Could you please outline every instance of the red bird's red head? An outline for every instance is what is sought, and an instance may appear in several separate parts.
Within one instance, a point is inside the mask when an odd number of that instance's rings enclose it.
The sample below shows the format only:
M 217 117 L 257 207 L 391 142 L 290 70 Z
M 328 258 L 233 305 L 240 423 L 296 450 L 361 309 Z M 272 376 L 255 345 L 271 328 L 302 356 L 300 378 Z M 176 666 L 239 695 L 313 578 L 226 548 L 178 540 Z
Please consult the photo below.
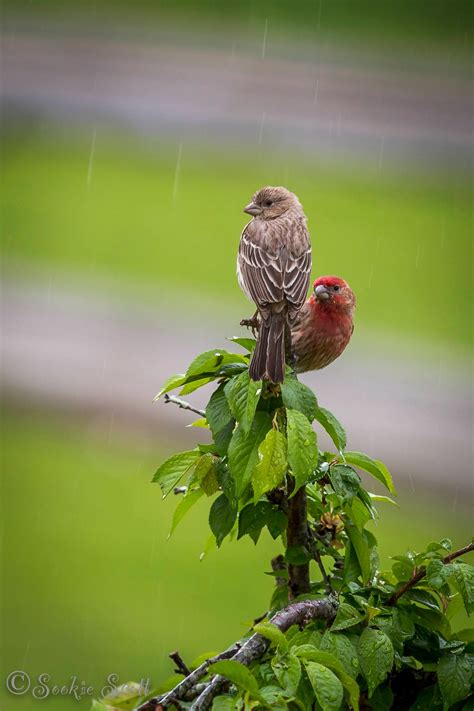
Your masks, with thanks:
M 350 340 L 353 330 L 353 314 L 355 307 L 355 297 L 350 287 L 345 280 L 335 276 L 321 276 L 314 282 L 312 293 L 298 315 L 291 332 L 292 346 L 296 372 L 303 372 L 322 369 L 331 363 L 342 354 Z
M 355 297 L 350 287 L 344 279 L 334 276 L 321 276 L 313 283 L 313 292 L 310 298 L 314 303 L 319 305 L 323 310 L 352 312 L 355 306 Z

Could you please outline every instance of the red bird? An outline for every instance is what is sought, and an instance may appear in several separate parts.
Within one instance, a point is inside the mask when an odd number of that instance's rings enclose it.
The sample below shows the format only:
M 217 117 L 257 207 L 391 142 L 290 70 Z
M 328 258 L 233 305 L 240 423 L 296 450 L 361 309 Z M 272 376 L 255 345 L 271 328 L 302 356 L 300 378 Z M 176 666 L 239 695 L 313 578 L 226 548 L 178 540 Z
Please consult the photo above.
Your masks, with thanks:
M 353 315 L 355 308 L 355 297 L 348 283 L 337 276 L 323 276 L 314 281 L 313 292 L 298 314 L 291 332 L 293 357 L 295 371 L 299 373 L 324 368 L 341 355 L 349 342 L 354 329 L 353 322 Z

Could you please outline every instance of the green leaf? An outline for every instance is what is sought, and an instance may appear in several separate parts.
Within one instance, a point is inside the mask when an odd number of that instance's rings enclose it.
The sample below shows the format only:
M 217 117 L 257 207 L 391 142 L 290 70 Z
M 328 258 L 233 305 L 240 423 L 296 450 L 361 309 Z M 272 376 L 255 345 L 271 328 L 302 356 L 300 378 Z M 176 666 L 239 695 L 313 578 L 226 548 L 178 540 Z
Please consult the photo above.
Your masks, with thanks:
M 295 565 L 301 565 L 306 563 L 311 560 L 311 554 L 309 550 L 305 546 L 301 545 L 295 546 L 289 546 L 286 550 L 284 557 L 285 562 Z
M 271 503 L 267 501 L 261 501 L 255 504 L 250 503 L 242 509 L 239 515 L 238 535 L 238 539 L 248 534 L 256 544 L 263 527 L 267 524 L 268 518 L 271 514 L 273 508 Z
M 318 407 L 318 408 L 315 414 L 315 418 L 321 425 L 323 427 L 334 443 L 338 451 L 341 452 L 346 448 L 346 434 L 342 425 L 332 413 L 324 408 Z
M 163 493 L 163 497 L 166 497 L 178 483 L 185 474 L 190 474 L 201 454 L 196 450 L 190 450 L 174 455 L 161 464 L 157 470 L 153 478 L 153 483 L 159 483 Z
M 217 376 L 212 375 L 200 378 L 199 376 L 195 376 L 189 379 L 186 378 L 185 383 L 179 392 L 179 395 L 186 395 L 191 393 L 209 383 L 213 381 Z
M 252 477 L 252 484 L 254 491 L 254 501 L 257 502 L 263 494 L 277 487 L 284 478 L 287 470 L 287 442 L 285 437 L 282 433 L 275 429 L 271 429 L 267 434 L 264 440 L 260 445 L 258 449 L 258 454 L 259 460 L 254 470 Z
M 344 630 L 359 624 L 365 617 L 355 608 L 348 603 L 342 602 L 339 606 L 335 620 L 331 627 L 332 632 Z
M 184 384 L 186 378 L 185 374 L 174 374 L 166 381 L 156 396 L 155 395 L 154 401 L 158 400 L 162 395 Z
M 233 419 L 227 400 L 224 389 L 224 384 L 221 384 L 213 393 L 206 408 L 206 418 L 209 424 L 212 433 L 215 439 L 217 434 L 225 428 Z
M 462 655 L 450 654 L 441 657 L 438 663 L 437 674 L 439 687 L 444 701 L 449 707 L 467 697 L 471 690 L 471 680 L 473 668 L 467 655 Z
M 266 524 L 270 534 L 274 540 L 286 530 L 287 526 L 288 519 L 286 514 L 281 510 L 274 506 L 268 511 L 266 518 Z
M 209 496 L 216 492 L 218 489 L 218 483 L 216 477 L 216 466 L 218 459 L 212 453 L 204 453 L 197 462 L 193 472 L 192 481 L 200 484 L 202 490 Z
M 350 503 L 358 493 L 360 486 L 360 478 L 353 468 L 347 465 L 341 464 L 330 466 L 328 473 L 333 489 L 342 499 L 343 503 Z
M 339 711 L 343 700 L 343 687 L 337 676 L 328 668 L 317 662 L 307 662 L 305 666 L 308 677 L 312 686 L 318 702 L 321 707 L 322 711 Z
M 235 419 L 240 425 L 244 432 L 248 432 L 253 420 L 262 389 L 262 381 L 256 382 L 250 379 L 247 370 L 238 376 L 233 378 L 226 384 L 224 389 L 230 410 Z
M 371 573 L 369 546 L 363 532 L 362 533 L 354 526 L 347 523 L 345 529 L 357 556 L 361 572 L 363 583 L 366 584 L 369 582 Z
M 254 625 L 253 630 L 272 642 L 282 652 L 286 652 L 288 648 L 288 642 L 285 636 L 275 625 L 268 621 L 264 621 Z
M 243 355 L 228 352 L 224 349 L 214 349 L 202 353 L 193 360 L 186 371 L 186 379 L 204 374 L 216 373 L 216 375 L 220 375 L 219 371 L 223 365 L 236 363 L 247 364 L 246 360 Z
M 301 676 L 301 664 L 299 659 L 292 652 L 281 655 L 277 655 L 272 658 L 271 665 L 274 673 L 280 684 L 287 694 L 291 696 L 295 695 Z
M 295 481 L 295 485 L 293 495 L 311 476 L 317 466 L 318 460 L 318 453 L 316 435 L 305 415 L 293 409 L 287 409 L 287 416 L 288 459 Z
M 212 707 L 212 711 L 236 711 L 236 700 L 235 696 L 225 695 L 219 695 L 213 699 Z
M 337 633 L 327 630 L 323 636 L 320 645 L 320 650 L 325 651 L 330 653 L 340 661 L 344 669 L 352 678 L 356 679 L 359 671 L 359 663 L 356 648 L 345 634 Z
M 371 474 L 376 479 L 384 485 L 392 494 L 396 495 L 396 491 L 394 487 L 391 475 L 387 468 L 381 461 L 373 459 L 363 453 L 351 451 L 352 452 L 345 452 L 344 455 L 345 460 L 350 464 L 357 466 Z
M 200 489 L 195 489 L 187 492 L 178 504 L 173 515 L 172 523 L 168 537 L 169 538 L 187 513 L 202 496 L 204 492 Z
M 284 406 L 288 409 L 296 410 L 303 413 L 311 423 L 315 418 L 315 414 L 317 410 L 317 402 L 316 397 L 309 387 L 294 378 L 286 378 L 281 387 L 282 398 Z
M 368 685 L 369 699 L 377 686 L 383 682 L 393 667 L 394 659 L 394 651 L 392 643 L 389 638 L 383 631 L 367 627 L 361 634 L 358 645 L 358 654 L 362 673 L 366 680 Z
M 231 504 L 225 494 L 221 494 L 213 503 L 209 515 L 209 525 L 216 539 L 217 545 L 220 546 L 224 538 L 232 529 L 236 519 L 237 513 L 236 509 Z
M 474 610 L 474 566 L 464 563 L 457 563 L 453 565 L 453 578 L 457 589 L 458 589 L 462 596 L 466 611 L 470 615 Z
M 359 700 L 360 692 L 359 687 L 355 680 L 348 674 L 345 665 L 333 654 L 327 651 L 322 651 L 310 645 L 306 644 L 295 649 L 295 653 L 300 656 L 305 660 L 311 662 L 316 662 L 334 671 L 340 680 L 348 696 L 348 701 L 351 707 L 356 711 L 359 709 Z M 358 667 L 358 659 L 357 661 L 357 669 Z M 339 635 L 332 635 L 336 637 Z
M 247 434 L 239 424 L 235 430 L 229 445 L 228 454 L 228 461 L 230 470 L 236 485 L 236 494 L 239 498 L 250 482 L 254 470 L 258 462 L 258 449 L 266 434 L 271 427 L 271 419 L 269 413 L 257 411 L 251 427 Z
M 429 562 L 426 568 L 426 579 L 429 584 L 432 587 L 436 589 L 440 589 L 447 583 L 448 579 L 453 573 L 454 565 L 452 564 L 445 564 L 442 560 L 436 559 Z
M 361 533 L 366 523 L 370 520 L 371 516 L 369 511 L 366 506 L 360 498 L 356 497 L 349 504 L 345 503 L 345 509 L 353 524 L 356 526 Z
M 235 660 L 222 660 L 214 663 L 208 667 L 208 673 L 213 674 L 218 674 L 226 678 L 239 687 L 244 689 L 253 695 L 258 697 L 258 684 L 256 679 L 246 666 Z
M 230 337 L 226 339 L 241 346 L 245 349 L 251 354 L 255 348 L 256 344 L 256 339 L 247 337 Z

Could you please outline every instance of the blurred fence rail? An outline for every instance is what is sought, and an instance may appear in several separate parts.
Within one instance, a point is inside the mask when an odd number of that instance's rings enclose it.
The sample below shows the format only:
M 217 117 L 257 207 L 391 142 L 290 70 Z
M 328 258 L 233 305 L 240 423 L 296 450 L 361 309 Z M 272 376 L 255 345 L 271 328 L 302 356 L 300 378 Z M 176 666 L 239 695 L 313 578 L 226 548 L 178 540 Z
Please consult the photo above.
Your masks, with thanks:
M 256 148 L 261 144 L 295 150 L 319 157 L 363 160 L 379 165 L 393 161 L 424 168 L 434 165 L 469 170 L 469 151 L 472 146 L 472 110 L 469 75 L 435 66 L 430 70 L 404 66 L 402 58 L 398 67 L 383 66 L 374 55 L 371 62 L 352 62 L 341 48 L 313 47 L 311 57 L 296 57 L 282 45 L 272 46 L 270 34 L 265 40 L 267 48 L 242 46 L 231 39 L 225 49 L 225 37 L 189 46 L 186 34 L 173 38 L 144 36 L 143 42 L 133 35 L 127 38 L 126 28 L 112 36 L 95 36 L 79 26 L 72 33 L 44 23 L 38 28 L 29 28 L 19 21 L 7 23 L 3 38 L 3 90 L 4 118 L 14 121 L 23 116 L 33 120 L 35 116 L 52 123 L 104 123 L 142 133 L 213 141 Z
M 50 410 L 86 418 L 101 425 L 103 429 L 145 434 L 163 442 L 169 437 L 180 437 L 184 447 L 205 434 L 182 428 L 194 418 L 174 407 L 151 401 L 162 383 L 171 373 L 182 371 L 199 351 L 225 346 L 224 336 L 238 332 L 238 314 L 233 312 L 224 317 L 217 311 L 191 312 L 188 306 L 174 312 L 158 293 L 153 304 L 116 297 L 84 288 L 34 278 L 30 277 L 25 281 L 6 280 L 3 287 L 2 314 L 1 370 L 4 405 L 21 405 L 46 413 Z M 469 372 L 453 369 L 449 363 L 439 361 L 439 368 L 424 366 L 417 360 L 404 363 L 388 350 L 371 353 L 359 350 L 351 344 L 345 356 L 323 372 L 304 375 L 304 380 L 317 391 L 320 403 L 329 407 L 339 416 L 349 432 L 349 447 L 372 453 L 386 461 L 399 481 L 404 476 L 415 488 L 419 483 L 445 487 L 451 491 L 468 491 L 472 485 L 471 446 L 472 417 Z M 205 393 L 200 391 L 189 397 L 198 407 L 204 404 Z

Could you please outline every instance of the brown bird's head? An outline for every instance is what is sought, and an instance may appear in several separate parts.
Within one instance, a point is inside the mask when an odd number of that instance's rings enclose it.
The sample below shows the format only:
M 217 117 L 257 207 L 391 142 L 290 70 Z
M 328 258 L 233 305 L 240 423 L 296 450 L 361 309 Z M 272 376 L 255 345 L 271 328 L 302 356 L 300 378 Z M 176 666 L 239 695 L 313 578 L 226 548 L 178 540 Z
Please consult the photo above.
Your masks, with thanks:
M 313 292 L 310 298 L 323 309 L 342 311 L 353 313 L 352 312 L 355 307 L 355 297 L 353 291 L 344 279 L 334 276 L 320 276 L 314 283 L 313 288 Z
M 267 186 L 262 188 L 254 194 L 251 202 L 244 208 L 244 212 L 249 214 L 258 219 L 269 220 L 276 218 L 291 210 L 299 214 L 303 215 L 302 207 L 296 195 L 285 188 L 281 186 L 274 187 Z

